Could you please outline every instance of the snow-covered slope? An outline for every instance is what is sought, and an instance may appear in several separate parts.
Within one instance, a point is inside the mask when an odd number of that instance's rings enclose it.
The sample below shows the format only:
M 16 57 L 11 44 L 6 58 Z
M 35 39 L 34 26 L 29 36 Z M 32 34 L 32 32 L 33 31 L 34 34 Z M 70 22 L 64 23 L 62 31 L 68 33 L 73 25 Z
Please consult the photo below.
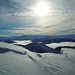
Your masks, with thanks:
M 69 49 L 65 48 L 67 49 L 63 48 L 63 50 L 62 48 L 63 54 L 57 54 L 49 53 L 39 54 L 32 52 L 28 51 L 28 50 L 18 46 L 6 43 L 0 42 L 0 48 L 2 48 L 2 50 L 5 49 L 9 49 L 10 51 L 2 53 L 0 53 L 0 75 L 75 75 L 75 50 L 73 49 Z M 24 54 L 19 54 L 18 52 L 22 52 Z M 16 52 L 16 53 L 14 52 L 15 50 Z

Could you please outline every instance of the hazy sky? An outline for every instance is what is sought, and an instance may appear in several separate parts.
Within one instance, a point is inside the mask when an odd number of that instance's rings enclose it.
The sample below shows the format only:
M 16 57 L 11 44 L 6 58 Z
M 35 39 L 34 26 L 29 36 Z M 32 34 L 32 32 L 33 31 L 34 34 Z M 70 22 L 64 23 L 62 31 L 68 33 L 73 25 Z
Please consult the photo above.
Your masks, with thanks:
M 41 0 L 4 0 L 0 0 L 0 36 L 10 36 L 17 35 L 30 34 L 35 35 L 33 34 L 40 35 L 52 35 L 73 34 L 75 33 L 75 0 L 42 0 L 42 1 L 46 2 L 49 8 L 48 11 L 49 9 L 49 13 L 47 15 L 43 16 L 36 15 L 34 12 L 34 10 L 38 3 L 40 3 Z

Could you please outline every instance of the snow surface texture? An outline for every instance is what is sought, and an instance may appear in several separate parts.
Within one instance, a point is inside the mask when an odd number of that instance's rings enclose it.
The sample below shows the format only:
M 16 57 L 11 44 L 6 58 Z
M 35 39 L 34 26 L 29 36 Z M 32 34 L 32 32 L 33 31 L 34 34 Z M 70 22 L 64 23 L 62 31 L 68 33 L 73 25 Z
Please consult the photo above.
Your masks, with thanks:
M 26 49 L 22 47 L 11 44 L 6 43 L 2 42 L 0 42 L 0 68 L 0 75 L 75 75 L 75 49 L 62 48 L 63 54 L 45 53 L 43 54 L 31 52 Z M 58 45 L 57 45 L 55 46 L 60 46 Z M 1 51 L 1 50 L 3 50 L 5 51 Z

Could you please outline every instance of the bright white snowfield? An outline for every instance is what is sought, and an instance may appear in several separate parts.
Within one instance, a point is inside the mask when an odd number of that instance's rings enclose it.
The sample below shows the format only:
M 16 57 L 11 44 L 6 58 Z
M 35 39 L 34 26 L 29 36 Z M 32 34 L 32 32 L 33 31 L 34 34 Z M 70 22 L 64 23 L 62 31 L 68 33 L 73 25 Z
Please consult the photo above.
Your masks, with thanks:
M 19 46 L 17 46 L 15 45 L 2 42 L 0 42 L 0 48 L 4 48 L 2 50 L 5 48 L 6 48 L 10 51 L 4 53 L 0 53 L 0 75 L 75 75 L 75 49 L 68 48 L 64 48 L 62 49 L 63 53 L 64 54 L 60 54 L 48 53 L 39 54 L 32 52 L 31 52 L 26 49 Z M 57 44 L 58 46 L 60 45 L 58 44 Z M 63 44 L 64 46 L 64 43 Z M 53 47 L 53 44 L 52 45 Z

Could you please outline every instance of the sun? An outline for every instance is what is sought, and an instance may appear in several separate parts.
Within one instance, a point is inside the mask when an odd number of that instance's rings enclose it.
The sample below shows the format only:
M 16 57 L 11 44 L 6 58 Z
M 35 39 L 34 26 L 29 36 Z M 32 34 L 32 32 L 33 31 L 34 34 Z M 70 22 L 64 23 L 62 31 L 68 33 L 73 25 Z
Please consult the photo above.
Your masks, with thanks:
M 43 16 L 48 15 L 49 11 L 49 7 L 47 3 L 43 1 L 42 1 L 38 3 L 35 8 L 34 13 L 39 16 Z

